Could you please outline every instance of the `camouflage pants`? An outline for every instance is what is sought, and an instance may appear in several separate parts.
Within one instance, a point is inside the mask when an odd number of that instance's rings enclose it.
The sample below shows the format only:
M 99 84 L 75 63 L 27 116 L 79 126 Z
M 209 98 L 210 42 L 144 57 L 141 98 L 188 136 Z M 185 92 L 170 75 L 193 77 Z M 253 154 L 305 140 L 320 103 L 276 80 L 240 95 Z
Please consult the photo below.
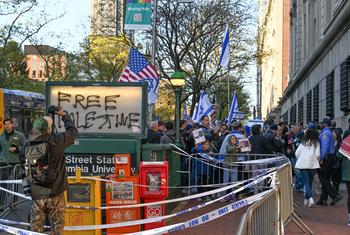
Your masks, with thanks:
M 62 193 L 55 197 L 37 200 L 34 200 L 31 210 L 31 230 L 37 232 L 44 232 L 43 226 L 45 222 L 46 216 L 48 217 L 50 223 L 51 229 L 50 235 L 62 235 L 64 226 L 64 217 L 66 206 L 65 204 L 64 193 Z

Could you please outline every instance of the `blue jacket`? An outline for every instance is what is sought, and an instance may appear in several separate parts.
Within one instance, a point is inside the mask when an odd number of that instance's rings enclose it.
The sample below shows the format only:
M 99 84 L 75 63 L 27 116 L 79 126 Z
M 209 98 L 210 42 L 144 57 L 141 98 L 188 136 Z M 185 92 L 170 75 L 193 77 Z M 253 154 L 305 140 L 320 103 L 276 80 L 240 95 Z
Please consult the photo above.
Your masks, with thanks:
M 323 128 L 320 134 L 319 139 L 320 145 L 320 149 L 321 155 L 320 160 L 324 160 L 328 153 L 329 154 L 334 154 L 335 149 L 334 146 L 335 143 L 334 142 L 331 130 L 327 127 L 328 128 Z

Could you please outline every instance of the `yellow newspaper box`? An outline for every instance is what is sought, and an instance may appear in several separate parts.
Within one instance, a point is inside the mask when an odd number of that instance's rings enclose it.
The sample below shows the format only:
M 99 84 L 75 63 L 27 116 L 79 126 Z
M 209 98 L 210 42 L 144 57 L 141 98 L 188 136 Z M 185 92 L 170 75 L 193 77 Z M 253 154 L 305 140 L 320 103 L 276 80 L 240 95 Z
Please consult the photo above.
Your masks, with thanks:
M 97 207 L 101 207 L 101 182 L 92 178 L 101 178 L 97 176 L 81 179 L 80 176 L 80 170 L 76 170 L 76 178 L 68 178 L 68 189 L 65 193 L 65 198 L 67 207 L 65 215 L 65 226 L 97 225 L 101 225 L 101 209 L 93 210 Z M 64 231 L 65 235 L 75 234 L 84 235 L 99 235 L 102 233 L 100 228 L 95 230 L 75 231 Z M 82 207 L 86 207 L 91 209 L 83 209 L 69 208 L 69 206 Z

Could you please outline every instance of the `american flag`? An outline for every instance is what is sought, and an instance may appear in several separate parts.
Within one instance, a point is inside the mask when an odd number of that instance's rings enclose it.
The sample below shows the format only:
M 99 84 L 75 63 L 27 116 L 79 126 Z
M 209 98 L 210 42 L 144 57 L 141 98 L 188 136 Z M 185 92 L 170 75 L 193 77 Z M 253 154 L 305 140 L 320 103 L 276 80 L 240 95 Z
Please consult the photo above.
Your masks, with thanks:
M 143 55 L 138 51 L 134 48 L 130 48 L 129 60 L 128 65 L 125 67 L 119 79 L 119 82 L 138 82 L 142 80 L 154 79 L 158 79 L 159 78 L 155 67 L 147 61 Z

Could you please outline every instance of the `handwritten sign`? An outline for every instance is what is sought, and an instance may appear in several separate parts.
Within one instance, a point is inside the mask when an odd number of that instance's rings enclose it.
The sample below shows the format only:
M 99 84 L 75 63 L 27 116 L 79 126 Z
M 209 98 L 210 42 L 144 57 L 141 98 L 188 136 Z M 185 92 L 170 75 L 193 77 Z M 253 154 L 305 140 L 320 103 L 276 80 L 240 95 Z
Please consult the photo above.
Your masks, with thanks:
M 99 86 L 50 86 L 50 105 L 60 106 L 69 114 L 78 129 L 79 133 L 118 133 L 120 134 L 141 133 L 142 107 L 142 87 L 133 87 Z M 58 131 L 64 131 L 64 127 L 62 122 L 56 118 L 55 123 Z

